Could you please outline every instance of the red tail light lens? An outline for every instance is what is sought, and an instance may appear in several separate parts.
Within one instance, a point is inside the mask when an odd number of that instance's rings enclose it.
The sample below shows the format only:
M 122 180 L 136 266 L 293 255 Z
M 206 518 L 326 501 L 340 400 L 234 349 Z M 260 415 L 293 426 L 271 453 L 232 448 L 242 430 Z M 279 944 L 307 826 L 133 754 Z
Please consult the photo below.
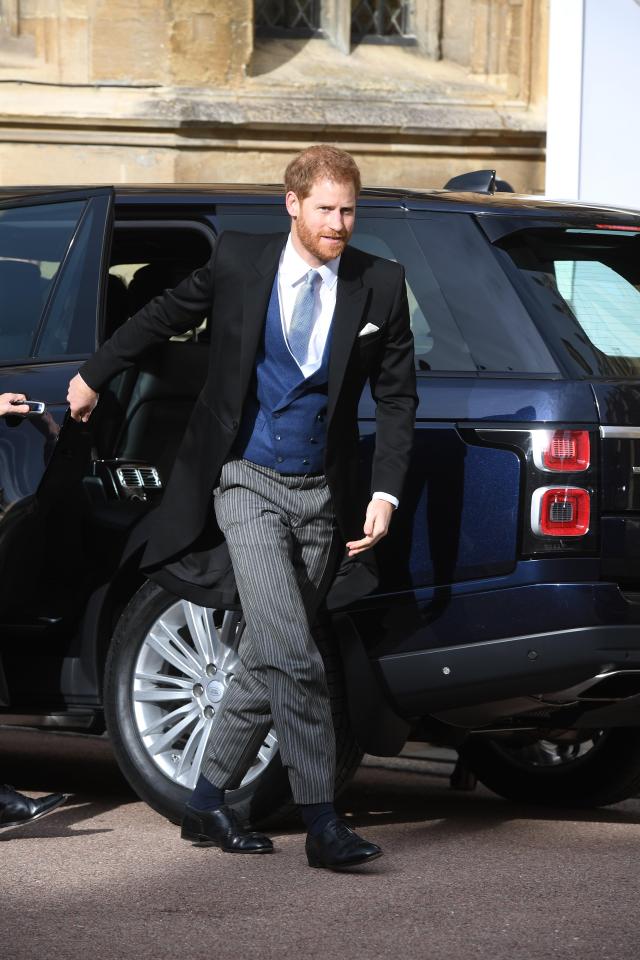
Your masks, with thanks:
M 535 464 L 539 469 L 549 472 L 579 472 L 588 469 L 590 465 L 590 441 L 588 431 L 566 430 L 547 431 L 543 430 L 533 432 L 533 455 Z
M 540 537 L 582 537 L 589 532 L 589 521 L 591 513 L 591 500 L 588 490 L 584 490 L 580 487 L 539 487 L 534 491 L 531 503 L 531 529 Z
M 636 232 L 640 232 L 640 226 L 630 225 L 599 224 L 595 224 L 596 228 L 598 229 L 615 231 Z
M 586 489 L 575 487 L 541 487 L 534 491 L 532 499 L 531 516 L 531 525 L 534 533 L 540 536 L 569 537 L 583 536 L 589 531 L 590 515 L 590 494 Z

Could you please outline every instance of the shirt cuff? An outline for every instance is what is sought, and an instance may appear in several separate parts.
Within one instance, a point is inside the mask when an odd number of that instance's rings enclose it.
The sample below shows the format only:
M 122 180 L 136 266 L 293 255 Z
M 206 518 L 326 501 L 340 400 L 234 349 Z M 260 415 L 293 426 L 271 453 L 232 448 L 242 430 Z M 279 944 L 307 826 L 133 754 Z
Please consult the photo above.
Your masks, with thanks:
M 372 493 L 372 500 L 384 500 L 390 503 L 397 509 L 399 505 L 399 500 L 394 496 L 390 494 L 383 492 L 377 492 Z

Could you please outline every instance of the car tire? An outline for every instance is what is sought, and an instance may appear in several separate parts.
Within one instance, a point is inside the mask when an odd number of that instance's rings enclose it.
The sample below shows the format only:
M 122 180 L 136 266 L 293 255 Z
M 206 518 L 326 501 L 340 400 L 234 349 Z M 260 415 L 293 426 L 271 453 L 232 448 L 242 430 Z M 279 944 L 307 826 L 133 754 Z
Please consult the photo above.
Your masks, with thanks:
M 119 765 L 134 791 L 154 809 L 174 822 L 179 822 L 199 770 L 198 751 L 208 730 L 203 729 L 196 748 L 189 738 L 197 726 L 206 723 L 203 711 L 213 712 L 218 704 L 195 694 L 206 684 L 222 686 L 243 624 L 240 614 L 211 610 L 181 601 L 151 581 L 142 586 L 124 610 L 116 626 L 105 666 L 104 701 L 106 724 Z M 228 802 L 246 823 L 263 824 L 280 816 L 293 807 L 288 778 L 280 758 L 274 731 L 269 735 L 250 772 L 238 789 L 228 792 Z M 316 637 L 325 662 L 337 743 L 336 794 L 346 786 L 363 757 L 349 727 L 340 661 L 334 644 Z M 226 647 L 219 646 L 219 662 L 214 673 L 198 677 L 194 661 L 200 660 L 198 645 L 190 638 L 207 623 L 217 629 L 219 637 L 232 638 Z M 175 744 L 175 756 L 166 750 L 153 754 L 172 732 L 162 718 L 176 714 L 175 730 L 184 725 Z M 190 750 L 193 762 L 178 774 L 186 750 Z M 190 711 L 194 715 L 192 724 L 186 723 Z M 182 620 L 191 624 L 186 630 Z
M 485 786 L 504 798 L 519 802 L 562 807 L 590 808 L 617 803 L 640 793 L 640 728 L 617 728 L 604 731 L 581 732 L 581 740 L 568 738 L 548 736 L 535 741 L 522 741 L 474 736 L 460 748 L 460 758 Z

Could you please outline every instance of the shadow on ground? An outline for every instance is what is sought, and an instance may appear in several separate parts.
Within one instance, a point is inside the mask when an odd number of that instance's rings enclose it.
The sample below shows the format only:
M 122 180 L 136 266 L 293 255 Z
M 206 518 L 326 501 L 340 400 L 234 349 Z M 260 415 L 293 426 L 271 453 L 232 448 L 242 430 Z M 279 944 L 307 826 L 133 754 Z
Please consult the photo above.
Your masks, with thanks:
M 62 792 L 80 795 L 84 799 L 117 798 L 124 804 L 138 799 L 120 772 L 108 738 L 0 727 L 0 782 L 9 783 L 26 792 Z
M 429 828 L 432 843 L 437 822 L 436 833 L 446 837 L 495 828 L 500 823 L 519 820 L 558 821 L 611 824 L 640 824 L 640 801 L 631 800 L 613 807 L 590 810 L 546 808 L 504 801 L 480 786 L 474 791 L 456 791 L 449 788 L 448 779 L 428 769 L 421 773 L 419 763 L 410 770 L 390 769 L 383 760 L 379 766 L 370 765 L 361 768 L 337 803 L 341 814 L 360 828 L 389 824 L 422 823 Z M 0 728 L 0 780 L 26 792 L 63 792 L 71 795 L 68 805 L 55 818 L 57 828 L 75 825 L 101 811 L 136 802 L 137 798 L 120 772 L 107 738 Z M 301 828 L 297 815 L 290 814 L 271 827 L 281 834 L 298 833 Z

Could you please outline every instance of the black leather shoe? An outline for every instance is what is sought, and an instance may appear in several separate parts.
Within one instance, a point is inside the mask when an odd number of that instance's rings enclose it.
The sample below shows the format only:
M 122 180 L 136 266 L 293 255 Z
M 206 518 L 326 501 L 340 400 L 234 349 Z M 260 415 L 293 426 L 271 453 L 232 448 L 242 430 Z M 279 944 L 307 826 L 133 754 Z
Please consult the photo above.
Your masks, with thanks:
M 234 811 L 224 804 L 216 810 L 203 811 L 194 809 L 187 804 L 181 830 L 181 838 L 192 842 L 199 846 L 216 846 L 225 852 L 240 853 L 273 853 L 273 843 L 267 836 L 246 830 L 240 825 Z
M 14 788 L 7 785 L 0 785 L 0 829 L 26 824 L 41 818 L 52 812 L 67 799 L 64 794 L 56 793 L 37 799 L 32 799 L 17 792 Z
M 329 822 L 319 836 L 307 835 L 305 847 L 309 866 L 314 867 L 322 867 L 334 870 L 342 870 L 371 861 L 380 857 L 383 853 L 380 847 L 363 839 L 343 821 L 336 819 Z

